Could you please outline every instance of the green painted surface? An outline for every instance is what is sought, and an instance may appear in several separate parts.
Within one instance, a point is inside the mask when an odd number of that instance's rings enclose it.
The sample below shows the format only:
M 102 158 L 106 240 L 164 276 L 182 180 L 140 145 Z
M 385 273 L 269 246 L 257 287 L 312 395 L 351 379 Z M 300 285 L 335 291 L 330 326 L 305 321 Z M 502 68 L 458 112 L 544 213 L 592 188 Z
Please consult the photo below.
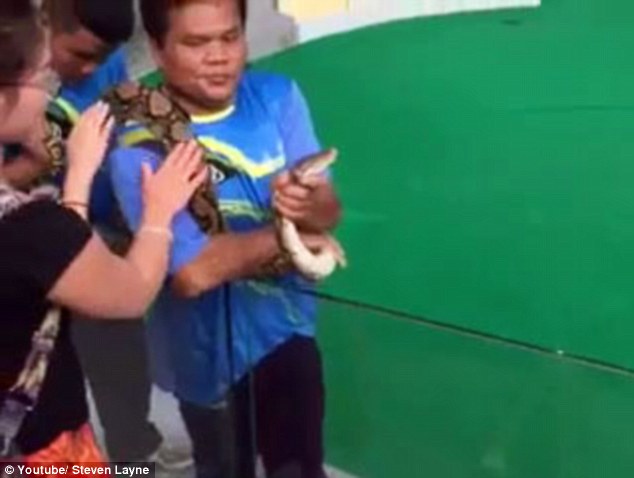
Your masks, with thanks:
M 412 20 L 375 27 L 304 45 L 261 63 L 261 67 L 290 74 L 300 82 L 310 100 L 323 142 L 342 149 L 335 175 L 346 207 L 345 221 L 339 235 L 349 251 L 350 269 L 329 281 L 328 290 L 334 294 L 504 336 L 634 367 L 634 291 L 632 275 L 634 268 L 634 114 L 634 3 L 627 0 L 545 0 L 543 8 Z
M 333 304 L 324 307 L 321 328 L 321 341 L 326 364 L 328 398 L 327 415 L 327 442 L 328 460 L 339 468 L 365 478 L 631 478 L 634 474 L 634 380 L 536 354 L 428 328 L 420 325 Z

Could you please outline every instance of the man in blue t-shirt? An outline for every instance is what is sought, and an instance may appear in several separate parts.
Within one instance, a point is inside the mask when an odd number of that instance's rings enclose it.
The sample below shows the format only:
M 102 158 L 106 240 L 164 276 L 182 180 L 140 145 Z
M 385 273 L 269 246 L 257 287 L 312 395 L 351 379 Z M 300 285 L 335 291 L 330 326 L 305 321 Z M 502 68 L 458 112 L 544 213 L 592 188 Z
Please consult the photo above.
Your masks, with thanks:
M 151 381 L 148 373 L 143 322 L 139 319 L 132 321 L 98 321 L 78 320 L 73 322 L 73 338 L 91 389 L 105 434 L 105 442 L 110 459 L 114 462 L 131 462 L 155 459 L 166 468 L 182 468 L 192 462 L 188 457 L 181 457 L 160 446 L 162 442 L 161 434 L 149 420 L 151 397 Z M 48 117 L 62 127 L 64 135 L 68 134 L 79 116 L 108 90 L 129 79 L 123 45 L 131 37 L 134 26 L 134 13 L 132 0 L 46 0 L 44 5 L 51 24 L 51 65 L 61 79 L 61 86 L 49 106 Z M 115 201 L 108 172 L 103 167 L 95 177 L 91 192 L 90 221 L 106 240 L 117 240 L 118 231 L 112 225 Z M 4 165 L 4 173 L 15 185 L 25 186 L 42 175 L 46 168 L 48 159 L 35 141 L 14 149 L 18 154 Z M 53 178 L 60 185 L 62 177 Z
M 275 209 L 294 221 L 305 234 L 332 230 L 339 220 L 340 206 L 327 173 L 308 184 L 297 182 L 287 171 L 300 160 L 321 150 L 314 131 L 308 107 L 297 83 L 284 76 L 244 70 L 246 55 L 245 25 L 246 9 L 244 0 L 204 0 L 178 3 L 167 0 L 141 0 L 142 19 L 165 80 L 165 90 L 190 114 L 190 130 L 207 153 L 211 173 L 229 231 L 207 236 L 187 211 L 176 217 L 173 226 L 174 237 L 168 282 L 150 313 L 148 324 L 157 383 L 175 395 L 192 441 L 198 477 L 254 477 L 254 454 L 260 454 L 268 476 L 323 478 L 322 426 L 324 415 L 324 391 L 320 353 L 315 338 L 316 304 L 313 295 L 305 292 L 314 286 L 294 271 L 266 281 L 255 279 L 260 268 L 280 252 L 271 216 Z M 142 213 L 141 164 L 148 161 L 154 168 L 163 158 L 143 143 L 153 136 L 142 124 L 127 123 L 118 133 L 118 146 L 108 159 L 116 196 L 131 229 L 138 228 Z M 257 450 L 251 448 L 252 436 L 257 436 Z

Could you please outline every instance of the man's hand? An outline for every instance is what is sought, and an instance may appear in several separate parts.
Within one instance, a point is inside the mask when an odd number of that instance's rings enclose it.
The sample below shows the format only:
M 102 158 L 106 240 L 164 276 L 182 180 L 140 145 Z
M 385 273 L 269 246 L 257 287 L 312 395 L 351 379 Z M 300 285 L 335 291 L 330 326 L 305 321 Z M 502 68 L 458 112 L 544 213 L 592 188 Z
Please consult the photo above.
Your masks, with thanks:
M 315 175 L 304 178 L 296 178 L 289 172 L 284 172 L 275 178 L 272 185 L 273 191 L 273 207 L 279 214 L 295 223 L 299 229 L 316 232 L 323 232 L 334 228 L 339 221 L 340 213 L 340 205 L 332 185 L 328 179 L 320 175 Z

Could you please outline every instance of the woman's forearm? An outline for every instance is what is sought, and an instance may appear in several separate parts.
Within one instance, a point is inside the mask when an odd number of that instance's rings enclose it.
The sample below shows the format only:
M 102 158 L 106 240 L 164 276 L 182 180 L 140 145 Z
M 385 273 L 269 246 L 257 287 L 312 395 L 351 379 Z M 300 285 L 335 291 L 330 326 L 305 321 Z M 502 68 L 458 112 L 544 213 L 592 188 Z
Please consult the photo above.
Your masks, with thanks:
M 152 214 L 151 208 L 148 208 L 135 235 L 134 239 L 125 259 L 137 271 L 148 289 L 147 293 L 151 296 L 157 295 L 167 272 L 170 248 L 173 241 L 173 237 L 170 226 L 171 221 L 168 217 Z
M 159 291 L 167 270 L 172 237 L 170 229 L 171 216 L 148 206 L 139 228 L 127 253 L 124 257 L 115 256 L 104 250 L 94 251 L 79 260 L 81 272 L 69 275 L 71 280 L 67 281 L 71 284 L 71 288 L 61 287 L 62 292 L 67 291 L 84 280 L 94 282 L 100 286 L 92 289 L 90 297 L 75 293 L 63 294 L 63 302 L 95 317 L 112 318 L 124 318 L 142 315 Z M 91 182 L 80 174 L 69 171 L 66 178 L 62 198 L 62 204 L 71 209 L 86 221 L 87 217 Z
M 87 221 L 90 196 L 90 190 L 92 183 L 92 178 L 71 169 L 70 169 L 67 174 L 65 179 L 61 201 L 67 207 L 72 209 L 85 220 Z

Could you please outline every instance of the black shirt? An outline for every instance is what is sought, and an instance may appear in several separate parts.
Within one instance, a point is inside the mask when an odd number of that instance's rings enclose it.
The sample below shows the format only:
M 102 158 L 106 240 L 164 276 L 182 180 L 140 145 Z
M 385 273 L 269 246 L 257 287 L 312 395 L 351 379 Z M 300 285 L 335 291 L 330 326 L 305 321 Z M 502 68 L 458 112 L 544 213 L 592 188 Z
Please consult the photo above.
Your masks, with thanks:
M 9 214 L 0 220 L 0 404 L 8 388 L 14 384 L 30 350 L 32 335 L 40 326 L 50 305 L 46 299 L 48 292 L 89 240 L 92 234 L 89 226 L 75 213 L 50 201 L 37 201 Z M 68 319 L 65 315 L 38 403 L 25 422 L 18 437 L 18 445 L 22 453 L 30 454 L 48 446 L 61 432 L 76 429 L 87 421 L 88 413 L 82 372 L 70 339 Z

